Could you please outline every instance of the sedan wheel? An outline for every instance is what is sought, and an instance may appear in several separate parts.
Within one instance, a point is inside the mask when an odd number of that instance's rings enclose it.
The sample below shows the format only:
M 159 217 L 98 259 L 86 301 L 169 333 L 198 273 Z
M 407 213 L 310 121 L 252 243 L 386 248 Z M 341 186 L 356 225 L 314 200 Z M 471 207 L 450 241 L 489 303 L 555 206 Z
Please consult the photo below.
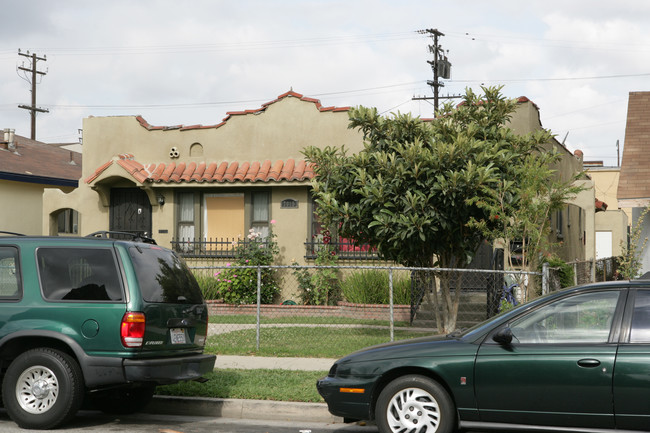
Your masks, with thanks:
M 376 412 L 377 424 L 381 433 L 447 433 L 452 431 L 455 421 L 453 405 L 447 392 L 437 383 L 427 377 L 415 375 L 409 375 L 394 380 L 382 391 L 377 402 Z

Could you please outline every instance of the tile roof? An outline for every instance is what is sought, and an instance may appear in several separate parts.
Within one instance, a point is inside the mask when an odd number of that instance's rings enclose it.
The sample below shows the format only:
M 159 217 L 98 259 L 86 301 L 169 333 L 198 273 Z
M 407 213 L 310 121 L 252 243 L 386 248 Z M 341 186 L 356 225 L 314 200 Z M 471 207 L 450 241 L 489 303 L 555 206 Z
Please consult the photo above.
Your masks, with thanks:
M 625 138 L 617 196 L 619 200 L 624 199 L 641 199 L 650 198 L 650 92 L 630 92 L 629 97 Z
M 340 112 L 349 111 L 351 107 L 323 107 L 318 99 L 306 97 L 299 93 L 290 90 L 279 96 L 276 99 L 263 104 L 260 108 L 240 111 L 235 111 L 227 112 L 225 117 L 220 123 L 213 125 L 196 125 L 154 126 L 150 125 L 142 116 L 135 116 L 141 126 L 149 130 L 179 130 L 183 131 L 187 130 L 206 129 L 218 128 L 224 125 L 231 117 L 252 114 L 258 114 L 265 111 L 271 105 L 279 101 L 288 97 L 294 97 L 306 102 L 314 103 L 317 109 L 321 112 Z
M 89 184 L 95 181 L 102 173 L 115 164 L 121 167 L 135 180 L 140 183 L 157 183 L 174 184 L 195 182 L 200 183 L 232 183 L 239 182 L 243 183 L 293 181 L 303 181 L 313 179 L 314 173 L 312 165 L 303 160 L 295 161 L 294 159 L 280 160 L 273 163 L 269 160 L 250 162 L 189 162 L 153 163 L 145 164 L 135 161 L 132 154 L 123 154 L 116 158 L 107 162 L 98 168 L 92 175 L 85 179 L 85 183 Z
M 0 178 L 17 181 L 60 186 L 77 186 L 82 173 L 82 154 L 17 135 L 14 135 L 14 142 L 16 146 L 15 150 L 9 150 L 7 144 L 0 145 Z

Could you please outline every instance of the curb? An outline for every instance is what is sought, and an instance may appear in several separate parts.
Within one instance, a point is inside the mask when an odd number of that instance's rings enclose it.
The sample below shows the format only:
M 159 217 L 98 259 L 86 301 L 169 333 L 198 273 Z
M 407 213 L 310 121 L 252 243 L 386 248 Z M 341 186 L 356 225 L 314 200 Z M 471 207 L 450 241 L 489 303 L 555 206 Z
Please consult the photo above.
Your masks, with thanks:
M 148 413 L 160 413 L 176 415 L 218 417 L 240 419 L 260 419 L 295 422 L 304 421 L 331 423 L 343 423 L 343 418 L 330 414 L 325 403 L 303 403 L 265 400 L 229 399 L 190 397 L 162 396 L 156 395 L 151 402 L 144 410 Z

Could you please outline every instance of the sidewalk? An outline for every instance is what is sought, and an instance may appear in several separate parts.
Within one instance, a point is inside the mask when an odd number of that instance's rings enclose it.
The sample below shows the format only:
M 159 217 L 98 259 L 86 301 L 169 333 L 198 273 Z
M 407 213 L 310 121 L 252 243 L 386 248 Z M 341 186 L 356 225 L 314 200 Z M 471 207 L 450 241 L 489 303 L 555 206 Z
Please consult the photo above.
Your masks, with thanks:
M 315 371 L 328 371 L 337 359 L 319 358 L 272 357 L 241 356 L 227 355 L 218 355 L 215 365 L 215 369 L 277 369 L 292 370 Z

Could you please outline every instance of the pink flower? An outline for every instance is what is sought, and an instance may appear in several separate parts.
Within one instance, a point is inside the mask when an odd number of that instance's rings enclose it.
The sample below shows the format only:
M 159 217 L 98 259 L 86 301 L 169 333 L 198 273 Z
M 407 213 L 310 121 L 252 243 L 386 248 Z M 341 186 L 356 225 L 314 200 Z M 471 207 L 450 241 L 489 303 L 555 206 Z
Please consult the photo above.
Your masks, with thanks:
M 227 263 L 226 266 L 226 267 L 230 267 L 231 265 L 231 263 Z
M 276 222 L 276 220 L 272 219 L 270 222 L 270 224 L 275 224 Z

